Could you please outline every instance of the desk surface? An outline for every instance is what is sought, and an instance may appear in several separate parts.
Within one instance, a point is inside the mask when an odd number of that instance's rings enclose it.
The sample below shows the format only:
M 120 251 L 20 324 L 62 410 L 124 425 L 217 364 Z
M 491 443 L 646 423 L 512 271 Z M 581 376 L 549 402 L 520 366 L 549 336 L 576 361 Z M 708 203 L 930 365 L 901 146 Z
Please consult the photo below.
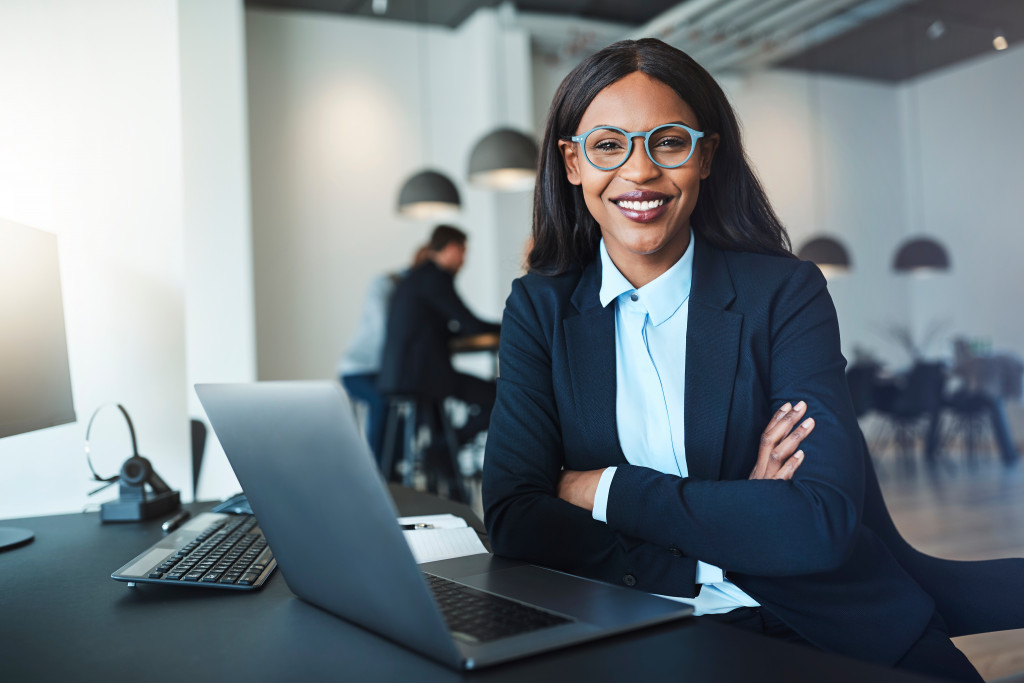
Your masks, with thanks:
M 770 681 L 915 681 L 920 679 L 758 636 L 723 625 L 685 620 L 468 674 L 452 671 L 305 603 L 291 594 L 279 570 L 261 590 L 253 593 L 143 584 L 134 589 L 109 578 L 110 573 L 160 538 L 160 520 L 134 524 L 101 525 L 96 513 L 21 519 L 15 523 L 37 533 L 33 544 L 0 553 L 0 678 L 9 683 L 28 680 L 263 681 L 291 680 L 412 681 L 605 681 L 609 680 Z M 479 531 L 483 528 L 467 507 L 394 487 L 392 492 L 403 515 L 451 512 L 468 518 Z M 210 506 L 186 505 L 194 512 Z

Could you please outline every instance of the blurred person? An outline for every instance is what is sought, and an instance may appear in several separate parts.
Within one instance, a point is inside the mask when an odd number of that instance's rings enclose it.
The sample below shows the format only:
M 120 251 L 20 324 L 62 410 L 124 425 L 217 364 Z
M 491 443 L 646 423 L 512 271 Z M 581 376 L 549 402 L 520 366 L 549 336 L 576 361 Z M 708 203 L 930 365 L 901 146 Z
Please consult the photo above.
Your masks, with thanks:
M 457 337 L 499 332 L 500 325 L 480 320 L 465 305 L 455 290 L 454 279 L 465 262 L 467 234 L 459 229 L 446 224 L 435 228 L 428 243 L 429 255 L 425 262 L 412 269 L 397 286 L 391 298 L 385 341 L 377 388 L 384 395 L 409 395 L 437 401 L 452 397 L 469 405 L 469 417 L 465 425 L 457 430 L 458 443 L 463 444 L 488 427 L 496 391 L 495 382 L 455 371 L 451 361 L 450 342 Z M 440 440 L 434 438 L 430 450 L 437 450 Z
M 379 464 L 381 458 L 388 405 L 386 399 L 377 391 L 377 383 L 385 337 L 388 306 L 393 292 L 397 284 L 411 269 L 423 263 L 429 257 L 429 249 L 425 244 L 416 251 L 410 267 L 394 272 L 384 273 L 374 278 L 369 285 L 356 331 L 345 353 L 338 362 L 337 373 L 341 382 L 349 395 L 368 405 L 366 437 Z

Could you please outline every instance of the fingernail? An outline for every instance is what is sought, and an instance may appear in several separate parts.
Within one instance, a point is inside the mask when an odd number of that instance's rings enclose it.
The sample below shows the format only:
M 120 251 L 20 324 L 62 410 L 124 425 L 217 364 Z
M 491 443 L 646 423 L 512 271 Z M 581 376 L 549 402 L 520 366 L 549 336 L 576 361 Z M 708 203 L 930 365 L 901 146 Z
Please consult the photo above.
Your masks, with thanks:
M 779 411 L 784 413 L 790 411 L 792 407 L 791 403 L 787 402 L 782 406 L 780 407 Z
M 799 460 L 803 458 L 804 457 L 804 453 L 802 450 L 798 450 L 794 455 L 795 458 Z
M 804 401 L 800 401 L 796 406 L 796 410 L 798 411 L 802 411 L 806 408 L 806 404 Z
M 814 425 L 814 420 L 813 418 L 809 418 L 803 422 L 801 426 L 805 429 L 809 429 L 813 427 Z

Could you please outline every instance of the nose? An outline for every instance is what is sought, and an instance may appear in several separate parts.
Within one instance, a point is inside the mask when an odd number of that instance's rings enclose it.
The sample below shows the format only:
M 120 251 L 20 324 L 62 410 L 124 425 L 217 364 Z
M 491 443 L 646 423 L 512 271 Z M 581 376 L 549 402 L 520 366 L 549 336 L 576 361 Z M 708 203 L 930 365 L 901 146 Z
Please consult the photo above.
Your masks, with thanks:
M 632 149 L 629 156 L 624 163 L 618 170 L 620 177 L 637 184 L 647 182 L 657 177 L 661 174 L 662 169 L 654 163 L 648 154 L 642 136 L 638 136 L 632 140 Z

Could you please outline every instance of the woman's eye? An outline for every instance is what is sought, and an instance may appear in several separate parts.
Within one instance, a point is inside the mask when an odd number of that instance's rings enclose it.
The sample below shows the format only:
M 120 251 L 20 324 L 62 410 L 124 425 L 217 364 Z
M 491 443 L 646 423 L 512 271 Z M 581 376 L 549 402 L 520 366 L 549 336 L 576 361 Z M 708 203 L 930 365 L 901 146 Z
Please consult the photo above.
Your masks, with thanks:
M 614 151 L 622 148 L 622 144 L 617 141 L 611 140 L 604 140 L 598 142 L 594 145 L 594 149 L 605 151 Z
M 680 148 L 685 146 L 689 143 L 682 138 L 676 137 L 667 137 L 661 139 L 656 142 L 656 146 L 666 148 Z

